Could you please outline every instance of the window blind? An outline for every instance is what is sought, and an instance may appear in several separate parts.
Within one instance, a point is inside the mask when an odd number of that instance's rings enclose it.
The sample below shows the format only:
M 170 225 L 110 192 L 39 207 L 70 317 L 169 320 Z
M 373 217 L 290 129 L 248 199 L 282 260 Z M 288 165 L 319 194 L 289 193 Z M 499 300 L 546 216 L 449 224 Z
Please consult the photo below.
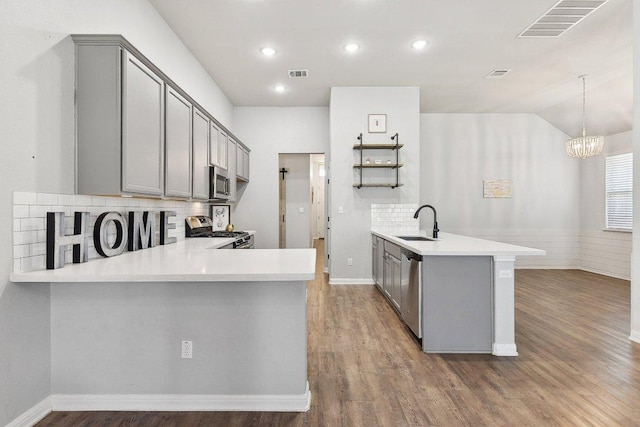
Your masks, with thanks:
M 606 158 L 606 221 L 606 228 L 611 229 L 617 229 L 632 230 L 633 222 L 633 158 L 631 153 L 613 156 L 610 156 Z

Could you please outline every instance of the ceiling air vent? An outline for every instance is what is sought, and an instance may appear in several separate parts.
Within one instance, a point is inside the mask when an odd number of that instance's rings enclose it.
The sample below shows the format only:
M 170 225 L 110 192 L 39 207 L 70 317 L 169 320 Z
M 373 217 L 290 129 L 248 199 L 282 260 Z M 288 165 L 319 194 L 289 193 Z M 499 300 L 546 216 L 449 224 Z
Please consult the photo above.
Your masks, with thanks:
M 510 69 L 496 69 L 492 71 L 492 72 L 485 76 L 485 78 L 490 79 L 496 79 L 501 78 L 509 72 L 512 70 Z
M 307 78 L 308 76 L 308 70 L 304 69 L 301 69 L 297 70 L 289 70 L 288 72 L 289 78 Z
M 609 0 L 562 0 L 553 6 L 524 31 L 517 37 L 558 37 L 608 1 Z

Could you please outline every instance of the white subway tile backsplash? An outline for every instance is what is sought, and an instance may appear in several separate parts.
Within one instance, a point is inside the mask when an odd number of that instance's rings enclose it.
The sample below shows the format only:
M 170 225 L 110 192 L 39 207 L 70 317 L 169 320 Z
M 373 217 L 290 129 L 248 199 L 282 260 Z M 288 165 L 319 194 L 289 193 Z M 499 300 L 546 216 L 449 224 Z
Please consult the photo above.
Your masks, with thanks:
M 25 218 L 20 220 L 20 231 L 41 230 L 45 229 L 45 218 Z
M 13 201 L 14 205 L 31 205 L 37 203 L 37 198 L 35 193 L 27 192 L 14 192 L 13 197 Z
M 39 205 L 57 205 L 58 203 L 58 195 L 56 194 L 44 193 L 36 193 L 36 203 Z
M 106 198 L 101 196 L 92 196 L 91 205 L 94 206 L 106 206 Z
M 204 203 L 196 203 L 168 200 L 97 196 L 19 192 L 14 192 L 13 220 L 14 272 L 40 270 L 46 268 L 46 212 L 60 211 L 65 213 L 65 234 L 73 234 L 73 212 L 90 212 L 90 221 L 88 227 L 88 234 L 92 235 L 95 222 L 99 214 L 109 211 L 116 211 L 124 215 L 129 211 L 149 210 L 147 211 L 172 210 L 177 212 L 175 219 L 176 229 L 170 231 L 170 235 L 184 240 L 184 217 L 190 215 L 209 214 L 209 206 Z M 89 259 L 101 258 L 93 246 L 93 241 L 89 238 Z M 71 261 L 72 252 L 70 248 L 65 251 L 65 258 L 67 262 Z
M 38 232 L 36 231 L 18 231 L 14 232 L 13 241 L 14 246 L 35 243 L 37 242 Z
M 419 205 L 416 204 L 372 204 L 371 217 L 371 225 L 373 230 L 384 232 L 415 233 L 419 231 L 419 221 L 413 218 L 413 214 Z
M 91 204 L 92 196 L 82 195 L 76 195 L 75 197 L 77 206 L 90 206 Z M 115 198 L 116 200 L 120 200 L 120 198 Z
M 22 258 L 29 257 L 31 254 L 30 249 L 30 245 L 28 244 L 25 244 L 21 245 L 14 245 L 14 259 L 18 258 Z
M 76 196 L 74 195 L 73 195 L 62 194 L 58 195 L 58 200 L 57 204 L 62 205 L 72 205 L 72 206 L 76 205 Z
M 13 217 L 16 218 L 28 218 L 29 216 L 29 206 L 27 205 L 14 205 L 13 208 Z

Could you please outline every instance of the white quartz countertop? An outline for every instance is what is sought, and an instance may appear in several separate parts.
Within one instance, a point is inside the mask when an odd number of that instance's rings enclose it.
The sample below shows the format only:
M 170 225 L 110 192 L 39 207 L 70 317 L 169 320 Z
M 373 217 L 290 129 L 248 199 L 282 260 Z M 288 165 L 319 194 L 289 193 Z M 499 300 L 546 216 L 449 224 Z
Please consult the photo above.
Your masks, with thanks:
M 66 264 L 64 268 L 11 274 L 10 280 L 14 282 L 218 282 L 223 281 L 234 282 L 257 281 L 303 281 L 315 279 L 316 249 L 216 249 L 235 240 L 224 238 L 189 238 L 173 244 L 125 253 L 115 257 L 95 259 L 79 264 Z
M 398 245 L 420 255 L 433 256 L 524 256 L 541 256 L 546 254 L 546 251 L 538 249 L 503 243 L 448 233 L 439 233 L 438 239 L 433 241 L 410 241 L 402 239 L 396 236 L 418 235 L 430 237 L 430 232 L 422 231 L 418 233 L 392 233 L 372 231 L 373 234 Z

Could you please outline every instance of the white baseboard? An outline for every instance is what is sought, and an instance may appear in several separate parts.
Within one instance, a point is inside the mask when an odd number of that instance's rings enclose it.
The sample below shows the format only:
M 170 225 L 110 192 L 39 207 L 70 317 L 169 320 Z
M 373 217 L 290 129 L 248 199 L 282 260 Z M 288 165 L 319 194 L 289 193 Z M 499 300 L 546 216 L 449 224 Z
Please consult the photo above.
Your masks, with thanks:
M 49 396 L 31 408 L 26 411 L 18 417 L 5 426 L 7 427 L 30 427 L 34 425 L 39 421 L 49 414 L 52 410 L 51 397 Z
M 492 350 L 492 354 L 495 356 L 509 356 L 514 357 L 518 355 L 516 344 L 503 344 L 493 343 Z
M 54 411 L 255 411 L 278 412 L 305 412 L 310 409 L 311 395 L 307 382 L 306 392 L 301 395 L 51 395 L 52 407 Z
M 358 278 L 354 279 L 350 278 L 331 278 L 330 276 L 329 283 L 331 285 L 376 285 L 372 278 Z
M 606 276 L 620 279 L 630 281 L 631 279 L 632 278 L 621 275 L 609 272 L 602 271 L 600 270 L 582 266 L 577 269 L 588 272 Z
M 628 339 L 636 343 L 640 343 L 640 331 L 634 331 L 632 330 Z

